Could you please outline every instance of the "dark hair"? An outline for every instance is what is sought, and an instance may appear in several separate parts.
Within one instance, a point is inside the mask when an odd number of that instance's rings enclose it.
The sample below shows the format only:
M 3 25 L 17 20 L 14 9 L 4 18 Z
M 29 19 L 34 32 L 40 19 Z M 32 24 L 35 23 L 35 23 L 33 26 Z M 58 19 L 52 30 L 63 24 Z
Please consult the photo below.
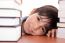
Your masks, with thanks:
M 56 7 L 49 5 L 45 5 L 47 6 L 43 6 L 41 7 L 36 9 L 34 13 L 37 13 L 41 16 L 48 16 L 50 18 L 58 18 L 58 9 Z M 45 13 L 45 14 L 44 15 L 44 13 Z
M 55 7 L 51 5 L 47 5 L 43 6 L 34 10 L 32 13 L 32 14 L 37 13 L 39 14 L 37 15 L 43 16 L 47 16 L 49 18 L 55 19 L 56 22 L 59 22 L 58 17 L 58 9 Z
M 51 22 L 49 26 L 48 25 L 48 30 L 47 28 L 45 35 L 49 30 L 53 29 L 57 29 L 57 22 L 59 21 L 58 16 L 58 9 L 55 7 L 51 5 L 47 5 L 43 6 L 39 8 L 35 9 L 35 11 L 31 14 L 38 13 L 38 15 L 43 16 L 48 16 L 46 17 L 51 18 L 52 21 Z

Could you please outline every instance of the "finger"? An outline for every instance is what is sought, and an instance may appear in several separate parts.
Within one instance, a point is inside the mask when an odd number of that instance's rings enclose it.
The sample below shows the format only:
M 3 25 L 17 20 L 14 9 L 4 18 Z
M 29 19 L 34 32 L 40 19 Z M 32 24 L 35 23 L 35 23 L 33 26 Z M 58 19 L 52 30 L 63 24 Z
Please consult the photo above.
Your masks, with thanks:
M 51 31 L 52 30 L 48 31 L 48 32 L 47 36 L 50 37 L 51 37 L 51 33 L 52 35 Z
M 56 29 L 52 29 L 52 36 L 50 37 L 56 37 Z

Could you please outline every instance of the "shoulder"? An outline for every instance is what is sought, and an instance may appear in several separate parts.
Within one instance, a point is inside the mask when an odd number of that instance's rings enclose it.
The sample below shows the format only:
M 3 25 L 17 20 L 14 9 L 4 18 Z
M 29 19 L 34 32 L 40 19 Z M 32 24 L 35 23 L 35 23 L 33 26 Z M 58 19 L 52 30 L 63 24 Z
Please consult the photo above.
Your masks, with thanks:
M 21 21 L 22 19 L 22 23 L 24 23 L 28 17 L 29 16 L 24 16 L 26 17 L 22 17 Z

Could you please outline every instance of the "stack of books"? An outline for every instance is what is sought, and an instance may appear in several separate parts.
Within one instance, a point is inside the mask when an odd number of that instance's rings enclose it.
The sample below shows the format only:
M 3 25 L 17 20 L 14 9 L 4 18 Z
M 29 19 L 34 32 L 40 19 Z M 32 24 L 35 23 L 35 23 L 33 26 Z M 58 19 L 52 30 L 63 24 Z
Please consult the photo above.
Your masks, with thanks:
M 65 4 L 64 6 L 65 2 L 64 0 L 63 0 L 59 2 L 59 6 L 60 8 L 58 14 L 59 19 L 60 17 L 59 22 L 58 24 L 57 22 L 58 29 L 57 33 L 57 37 L 61 38 L 65 38 Z
M 21 5 L 20 7 L 18 3 L 17 4 L 15 0 L 0 0 L 0 41 L 16 41 L 20 38 L 21 34 L 21 24 L 20 26 L 21 22 L 21 18 L 20 20 L 21 16 L 21 12 L 20 9 Z
M 21 11 L 16 9 L 8 8 L 0 8 L 0 41 L 17 41 L 21 36 Z
M 60 1 L 59 6 L 60 8 L 59 9 L 58 16 L 60 19 L 58 24 L 56 25 L 59 27 L 65 27 L 65 4 L 64 6 L 65 2 L 65 1 Z

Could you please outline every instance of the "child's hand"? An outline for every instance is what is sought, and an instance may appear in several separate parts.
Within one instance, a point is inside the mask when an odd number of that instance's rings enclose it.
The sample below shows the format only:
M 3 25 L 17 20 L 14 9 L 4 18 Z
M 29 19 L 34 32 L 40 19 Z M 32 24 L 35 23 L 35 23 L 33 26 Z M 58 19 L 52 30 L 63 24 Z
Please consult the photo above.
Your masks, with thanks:
M 50 37 L 56 37 L 56 35 L 57 29 L 53 29 L 49 31 L 48 32 L 47 36 Z

